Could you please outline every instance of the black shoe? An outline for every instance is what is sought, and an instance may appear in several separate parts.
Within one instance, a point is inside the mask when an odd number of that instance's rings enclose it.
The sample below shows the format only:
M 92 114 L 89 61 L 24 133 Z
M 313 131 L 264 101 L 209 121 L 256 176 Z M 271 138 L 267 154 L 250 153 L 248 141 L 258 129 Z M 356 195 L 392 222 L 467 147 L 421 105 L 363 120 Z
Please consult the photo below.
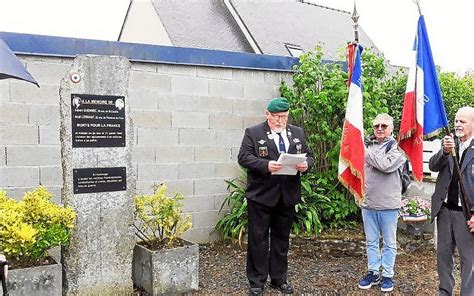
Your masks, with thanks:
M 270 287 L 279 291 L 282 293 L 287 294 L 293 294 L 294 292 L 293 288 L 287 283 L 286 282 L 280 285 L 278 285 L 271 283 L 270 282 Z
M 259 287 L 251 287 L 249 290 L 249 295 L 254 296 L 259 296 L 263 295 L 264 289 Z

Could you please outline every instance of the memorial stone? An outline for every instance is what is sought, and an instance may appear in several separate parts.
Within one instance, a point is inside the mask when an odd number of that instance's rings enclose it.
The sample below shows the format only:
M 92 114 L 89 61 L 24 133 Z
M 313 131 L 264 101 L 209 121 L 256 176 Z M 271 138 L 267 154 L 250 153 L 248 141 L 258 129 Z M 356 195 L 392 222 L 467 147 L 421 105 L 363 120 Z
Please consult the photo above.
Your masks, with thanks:
M 60 95 L 61 127 L 60 131 L 63 173 L 63 181 L 62 198 L 65 205 L 73 207 L 77 213 L 77 221 L 68 247 L 64 248 L 62 252 L 64 295 L 129 295 L 134 291 L 131 276 L 132 253 L 135 242 L 133 226 L 133 199 L 135 186 L 131 158 L 133 131 L 130 120 L 127 93 L 130 65 L 125 57 L 80 55 L 76 57 L 68 75 L 61 80 Z

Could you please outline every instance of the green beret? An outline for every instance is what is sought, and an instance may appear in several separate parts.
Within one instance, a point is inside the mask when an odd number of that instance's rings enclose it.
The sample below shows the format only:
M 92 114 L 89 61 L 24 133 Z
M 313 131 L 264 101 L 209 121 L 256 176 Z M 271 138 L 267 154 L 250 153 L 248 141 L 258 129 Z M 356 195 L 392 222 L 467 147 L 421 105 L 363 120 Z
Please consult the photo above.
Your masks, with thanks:
M 288 101 L 286 98 L 280 97 L 279 98 L 275 98 L 270 101 L 267 107 L 267 111 L 271 112 L 272 113 L 283 112 L 288 111 L 290 106 Z

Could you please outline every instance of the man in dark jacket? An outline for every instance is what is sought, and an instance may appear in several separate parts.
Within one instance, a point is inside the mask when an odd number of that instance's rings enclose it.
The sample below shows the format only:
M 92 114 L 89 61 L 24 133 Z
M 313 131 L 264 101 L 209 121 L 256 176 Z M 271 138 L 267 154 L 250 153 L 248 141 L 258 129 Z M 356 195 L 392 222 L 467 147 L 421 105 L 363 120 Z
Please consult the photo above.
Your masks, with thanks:
M 287 281 L 287 272 L 288 266 L 287 257 L 289 246 L 289 235 L 294 216 L 294 207 L 301 199 L 300 174 L 308 171 L 315 161 L 307 146 L 303 129 L 287 124 L 289 112 L 289 104 L 286 98 L 277 98 L 270 101 L 265 112 L 266 121 L 246 129 L 239 152 L 238 159 L 239 164 L 247 169 L 247 182 L 246 195 L 248 206 L 248 217 L 249 221 L 247 259 L 247 275 L 250 285 L 250 295 L 262 295 L 269 274 L 271 281 L 270 286 L 286 294 L 292 294 L 293 290 Z M 297 175 L 278 175 L 274 174 L 283 168 L 277 161 L 281 153 L 297 154 L 306 153 L 307 160 L 296 165 Z
M 456 140 L 451 136 L 444 136 L 441 150 L 430 158 L 429 167 L 431 171 L 439 172 L 436 183 L 435 191 L 432 197 L 432 218 L 437 217 L 437 229 L 438 233 L 437 246 L 437 260 L 439 280 L 439 295 L 453 295 L 454 280 L 453 273 L 453 255 L 456 246 L 460 255 L 461 267 L 461 295 L 474 295 L 474 235 L 468 231 L 474 232 L 474 217 L 467 223 L 462 211 L 461 202 L 461 192 L 458 181 L 460 177 L 463 181 L 467 197 L 473 207 L 474 203 L 474 107 L 463 107 L 458 110 L 455 117 L 455 132 Z M 461 176 L 457 174 L 454 165 L 454 159 L 450 152 L 453 148 L 457 149 L 456 153 L 458 157 Z M 471 212 L 474 213 L 474 208 L 470 208 Z M 459 144 L 454 144 L 457 139 Z

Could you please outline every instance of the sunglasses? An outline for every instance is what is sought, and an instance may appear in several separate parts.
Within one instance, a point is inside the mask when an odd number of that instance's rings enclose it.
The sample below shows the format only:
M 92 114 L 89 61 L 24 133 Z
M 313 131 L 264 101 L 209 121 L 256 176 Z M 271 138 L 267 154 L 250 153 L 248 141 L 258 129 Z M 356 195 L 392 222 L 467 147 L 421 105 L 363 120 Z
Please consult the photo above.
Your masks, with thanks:
M 387 124 L 374 124 L 373 127 L 375 129 L 377 129 L 381 127 L 381 128 L 385 130 L 386 128 L 387 130 L 388 126 Z

